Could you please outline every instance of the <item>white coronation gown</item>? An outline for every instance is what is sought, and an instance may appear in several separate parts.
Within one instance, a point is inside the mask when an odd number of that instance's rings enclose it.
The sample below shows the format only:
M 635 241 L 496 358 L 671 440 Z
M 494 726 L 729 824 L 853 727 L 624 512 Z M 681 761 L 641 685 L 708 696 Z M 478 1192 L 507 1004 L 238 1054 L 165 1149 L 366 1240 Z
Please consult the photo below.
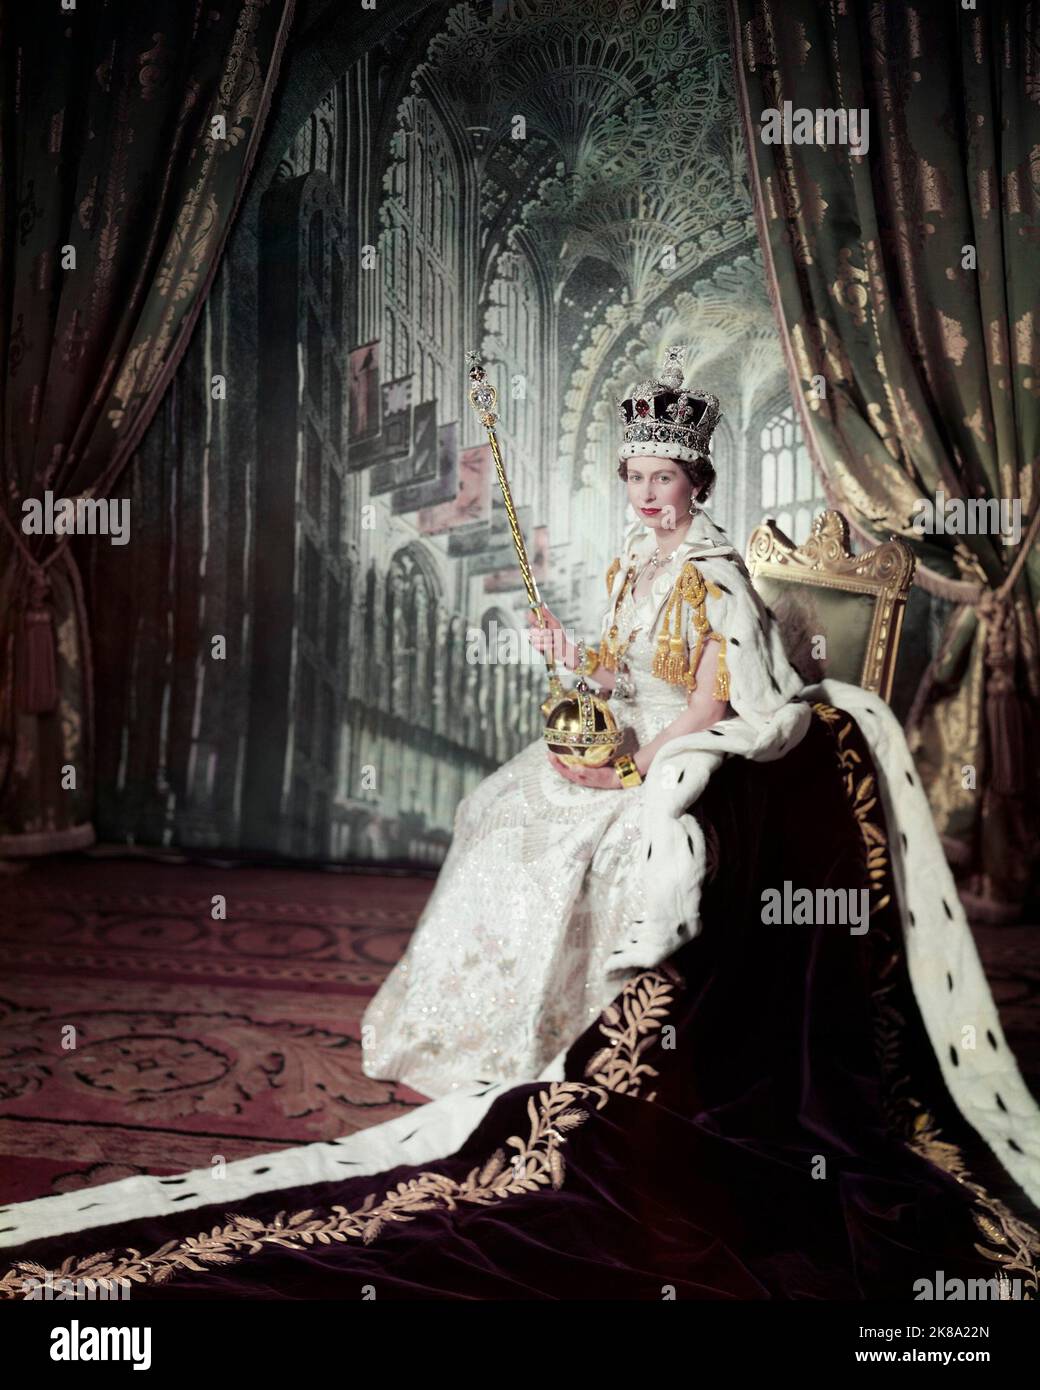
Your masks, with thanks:
M 546 745 L 539 739 L 489 776 L 457 806 L 453 840 L 431 895 L 404 954 L 369 1005 L 362 1020 L 363 1070 L 369 1077 L 398 1080 L 434 1099 L 475 1081 L 519 1083 L 534 1078 L 584 1031 L 638 970 L 620 971 L 608 978 L 608 959 L 641 913 L 641 831 L 645 786 L 614 790 L 579 786 L 563 778 L 549 763 Z M 617 612 L 619 632 L 639 631 L 624 654 L 635 695 L 610 702 L 620 729 L 632 725 L 639 745 L 649 742 L 687 706 L 687 692 L 652 675 L 653 622 L 662 597 L 660 580 L 636 603 L 627 593 Z
M 562 1077 L 564 1054 L 633 976 L 669 958 L 686 934 L 699 932 L 700 892 L 707 861 L 704 838 L 691 808 L 726 755 L 764 761 L 781 756 L 805 734 L 811 702 L 821 700 L 852 715 L 871 752 L 887 823 L 887 836 L 912 988 L 947 1087 L 963 1115 L 1035 1202 L 1040 1204 L 1040 1107 L 1026 1086 L 1008 1043 L 901 727 L 884 701 L 858 687 L 830 679 L 807 687 L 786 656 L 778 624 L 756 595 L 740 557 L 710 516 L 698 512 L 670 562 L 637 607 L 621 598 L 616 619 L 620 636 L 640 628 L 625 654 L 635 698 L 610 700 L 620 726 L 633 726 L 640 745 L 658 734 L 684 707 L 686 692 L 651 675 L 651 660 L 669 591 L 688 559 L 711 585 L 703 610 L 712 630 L 724 639 L 733 716 L 705 731 L 676 738 L 659 751 L 643 786 L 613 791 L 582 787 L 563 779 L 549 764 L 543 742 L 533 743 L 464 798 L 457 811 L 453 844 L 405 954 L 363 1015 L 363 1069 L 372 1078 L 400 1080 L 445 1107 L 465 1102 L 467 1117 L 493 1087 Z M 624 573 L 649 557 L 656 537 L 638 522 L 626 534 L 611 586 L 611 605 L 622 592 Z M 698 631 L 693 607 L 685 603 L 684 646 L 693 651 Z M 968 1025 L 987 1047 L 953 1046 Z

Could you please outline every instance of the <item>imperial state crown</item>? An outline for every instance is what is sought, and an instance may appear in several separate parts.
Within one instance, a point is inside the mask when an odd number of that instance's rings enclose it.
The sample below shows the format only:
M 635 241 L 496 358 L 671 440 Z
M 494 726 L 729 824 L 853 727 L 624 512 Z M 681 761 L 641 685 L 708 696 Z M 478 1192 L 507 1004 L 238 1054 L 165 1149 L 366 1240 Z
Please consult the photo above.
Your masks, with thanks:
M 682 388 L 684 347 L 668 347 L 666 360 L 656 380 L 640 383 L 632 397 L 618 402 L 618 413 L 623 429 L 619 460 L 642 455 L 666 457 L 692 462 L 698 457 L 709 454 L 711 437 L 721 417 L 719 399 L 711 394 Z

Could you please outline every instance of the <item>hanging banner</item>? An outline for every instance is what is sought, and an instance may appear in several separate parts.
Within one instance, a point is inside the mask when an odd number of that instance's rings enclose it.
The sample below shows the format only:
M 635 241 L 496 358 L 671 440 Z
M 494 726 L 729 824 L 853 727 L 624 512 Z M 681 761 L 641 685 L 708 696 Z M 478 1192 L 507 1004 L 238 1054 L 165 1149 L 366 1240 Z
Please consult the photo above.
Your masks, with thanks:
M 416 406 L 413 413 L 414 438 L 412 451 L 408 459 L 397 463 L 399 485 L 393 496 L 392 509 L 394 514 L 417 511 L 421 508 L 449 502 L 455 493 L 457 484 L 457 421 L 438 427 L 436 422 L 437 402 L 431 401 Z M 400 486 L 401 474 L 406 475 L 404 484 Z
M 380 454 L 381 430 L 379 354 L 380 345 L 378 340 L 351 350 L 348 355 L 346 392 L 347 430 L 346 462 L 348 471 L 357 472 L 367 467 Z M 333 389 L 335 390 L 336 373 L 332 373 Z
M 425 508 L 419 512 L 418 523 L 421 535 L 436 535 L 478 523 L 489 524 L 491 512 L 491 482 L 493 466 L 490 444 L 483 444 L 462 451 L 458 458 L 457 471 L 457 491 L 452 499 L 437 506 Z M 442 428 L 456 429 L 454 425 Z

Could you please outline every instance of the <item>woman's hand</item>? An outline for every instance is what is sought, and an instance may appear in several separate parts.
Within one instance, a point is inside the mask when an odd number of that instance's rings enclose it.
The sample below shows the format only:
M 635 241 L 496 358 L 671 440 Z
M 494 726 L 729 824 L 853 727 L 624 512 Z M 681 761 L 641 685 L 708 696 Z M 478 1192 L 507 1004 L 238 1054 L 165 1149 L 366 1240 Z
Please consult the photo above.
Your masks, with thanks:
M 560 758 L 549 749 L 548 754 L 551 765 L 566 779 L 582 786 L 604 789 L 619 790 L 622 786 L 619 775 L 615 768 L 609 764 L 596 768 L 572 767 L 562 762 Z
M 540 626 L 536 613 L 529 610 L 527 620 L 531 645 L 541 653 L 551 652 L 554 659 L 562 662 L 569 667 L 573 667 L 575 659 L 574 645 L 566 640 L 563 627 L 559 620 L 546 605 L 542 603 L 541 610 L 545 626 Z

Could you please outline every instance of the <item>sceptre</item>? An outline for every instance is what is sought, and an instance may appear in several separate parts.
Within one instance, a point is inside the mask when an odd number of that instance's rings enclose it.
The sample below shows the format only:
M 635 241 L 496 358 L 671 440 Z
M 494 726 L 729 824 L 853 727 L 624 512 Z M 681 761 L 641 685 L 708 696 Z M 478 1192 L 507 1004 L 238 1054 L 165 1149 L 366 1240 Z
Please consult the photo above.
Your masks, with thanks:
M 549 694 L 540 706 L 545 722 L 543 738 L 563 761 L 572 765 L 597 766 L 606 762 L 623 737 L 606 700 L 592 693 L 582 677 L 572 691 L 563 688 L 551 648 L 543 653 L 548 670 Z M 546 626 L 536 579 L 531 568 L 507 478 L 495 427 L 497 423 L 497 391 L 488 381 L 483 367 L 476 352 L 466 352 L 470 382 L 469 399 L 486 429 L 520 570 L 531 610 L 535 613 L 540 627 Z

